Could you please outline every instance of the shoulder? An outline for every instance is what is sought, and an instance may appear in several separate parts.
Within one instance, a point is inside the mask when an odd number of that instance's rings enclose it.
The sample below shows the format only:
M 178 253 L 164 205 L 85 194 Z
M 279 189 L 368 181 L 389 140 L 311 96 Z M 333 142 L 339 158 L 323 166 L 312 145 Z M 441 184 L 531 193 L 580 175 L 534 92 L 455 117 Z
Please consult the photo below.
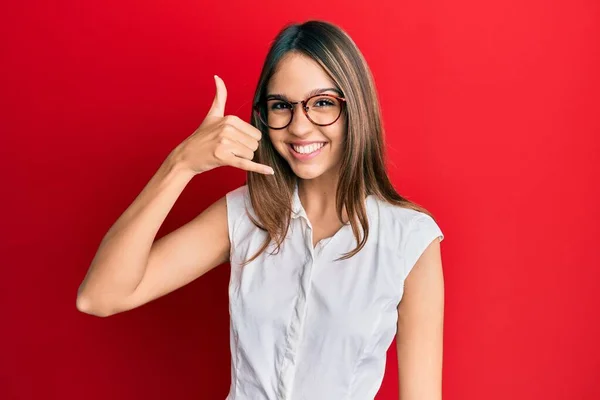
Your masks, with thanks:
M 258 220 L 258 217 L 252 205 L 248 185 L 245 184 L 235 189 L 230 191 L 226 195 L 227 210 L 229 223 L 232 230 L 241 229 L 246 233 L 255 226 L 251 219 Z
M 228 203 L 233 203 L 237 204 L 239 203 L 244 204 L 249 195 L 248 187 L 246 184 L 230 191 L 226 194 L 226 198 Z
M 245 184 L 235 189 L 230 191 L 226 195 L 227 208 L 229 213 L 238 217 L 241 215 L 244 215 L 249 212 L 252 216 L 254 213 L 250 197 L 248 185 Z
M 377 218 L 382 228 L 397 234 L 396 239 L 400 239 L 405 238 L 409 235 L 425 229 L 439 228 L 436 220 L 427 213 L 407 207 L 398 206 L 379 199 L 374 199 L 376 203 L 377 214 Z
M 249 197 L 248 185 L 243 185 L 228 192 L 225 197 L 226 199 L 228 222 L 230 231 L 236 230 L 239 224 L 246 220 L 243 217 L 247 215 L 247 211 L 251 208 L 251 203 Z
M 412 220 L 420 216 L 421 214 L 426 215 L 425 213 L 409 208 L 396 205 L 380 199 L 374 198 L 375 201 L 380 214 L 380 218 L 384 220 L 392 223 L 401 225 L 406 226 L 410 224 Z
M 441 242 L 445 237 L 437 221 L 427 213 L 410 208 L 398 206 L 381 200 L 377 200 L 378 219 L 381 230 L 385 233 L 390 246 L 394 248 L 403 265 L 402 268 L 404 276 L 406 277 L 416 262 L 428 246 L 438 237 Z

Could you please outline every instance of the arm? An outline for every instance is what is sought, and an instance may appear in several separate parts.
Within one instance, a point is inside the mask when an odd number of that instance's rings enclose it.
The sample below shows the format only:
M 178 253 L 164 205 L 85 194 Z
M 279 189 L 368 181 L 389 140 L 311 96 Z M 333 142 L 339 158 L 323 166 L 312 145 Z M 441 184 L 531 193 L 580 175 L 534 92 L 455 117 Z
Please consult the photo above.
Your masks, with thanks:
M 404 293 L 398 308 L 397 351 L 401 400 L 442 400 L 442 364 L 443 340 L 444 287 L 440 248 L 440 239 L 435 239 L 422 254 L 406 279 Z
M 134 308 L 166 294 L 190 282 L 216 266 L 228 261 L 230 248 L 225 197 L 216 202 L 190 222 L 155 242 L 155 236 L 176 201 L 192 177 L 217 167 L 227 165 L 258 173 L 273 174 L 272 168 L 252 161 L 262 135 L 261 131 L 235 116 L 223 116 L 227 94 L 224 82 L 215 75 L 217 92 L 213 104 L 204 120 L 197 130 L 172 151 L 156 173 L 133 202 L 119 218 L 105 235 L 83 281 L 78 290 L 76 305 L 80 311 L 97 316 L 107 316 Z
M 193 175 L 168 158 L 131 205 L 119 218 L 105 235 L 86 275 L 78 290 L 76 306 L 82 312 L 98 316 L 107 316 L 132 309 L 168 293 L 192 281 L 216 266 L 228 261 L 229 243 L 225 197 L 220 199 L 191 221 L 158 240 L 154 241 L 157 232 L 177 199 Z

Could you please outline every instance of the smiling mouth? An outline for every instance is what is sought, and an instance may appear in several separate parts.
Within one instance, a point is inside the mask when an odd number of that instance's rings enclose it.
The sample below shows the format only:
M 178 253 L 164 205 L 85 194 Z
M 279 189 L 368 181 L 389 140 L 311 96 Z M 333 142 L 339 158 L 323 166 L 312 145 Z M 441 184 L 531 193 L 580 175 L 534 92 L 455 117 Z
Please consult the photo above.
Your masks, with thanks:
M 311 154 L 319 150 L 325 146 L 326 144 L 325 142 L 321 142 L 319 143 L 314 143 L 309 145 L 301 146 L 296 145 L 292 144 L 289 144 L 289 146 L 295 153 L 305 155 Z

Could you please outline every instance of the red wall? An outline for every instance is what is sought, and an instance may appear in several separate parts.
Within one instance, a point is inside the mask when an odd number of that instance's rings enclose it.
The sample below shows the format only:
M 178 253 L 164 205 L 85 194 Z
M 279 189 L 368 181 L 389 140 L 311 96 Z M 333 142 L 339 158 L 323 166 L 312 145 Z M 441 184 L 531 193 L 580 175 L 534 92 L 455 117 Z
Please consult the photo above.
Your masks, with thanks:
M 161 1 L 64 2 L 53 5 L 28 0 L 1 6 L 0 118 L 2 177 L 1 270 L 0 399 L 224 399 L 229 387 L 227 264 L 184 288 L 133 311 L 103 319 L 79 313 L 75 307 L 76 291 L 104 233 L 136 196 L 171 149 L 196 128 L 213 100 L 215 72 L 224 78 L 229 90 L 227 112 L 248 120 L 251 98 L 269 42 L 285 23 L 319 17 L 339 24 L 351 34 L 369 61 L 380 92 L 394 182 L 401 193 L 425 205 L 436 216 L 447 238 L 442 246 L 446 281 L 446 311 L 444 364 L 444 398 L 449 400 L 542 399 L 600 399 L 599 254 L 599 175 L 600 4 L 592 0 L 431 1 L 375 2 L 371 8 L 345 1 L 311 2 L 235 2 Z M 195 178 L 177 203 L 160 235 L 186 222 L 218 198 L 244 182 L 243 171 L 222 168 Z M 396 349 L 391 345 L 386 375 L 378 399 L 397 399 Z

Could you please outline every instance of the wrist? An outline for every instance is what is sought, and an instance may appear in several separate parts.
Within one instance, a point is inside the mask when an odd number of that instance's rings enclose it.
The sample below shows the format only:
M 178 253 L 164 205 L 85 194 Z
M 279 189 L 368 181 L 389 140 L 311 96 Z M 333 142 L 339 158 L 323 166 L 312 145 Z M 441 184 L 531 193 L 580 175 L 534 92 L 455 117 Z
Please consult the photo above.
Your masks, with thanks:
M 168 156 L 164 162 L 162 167 L 167 172 L 172 175 L 177 175 L 184 176 L 191 179 L 198 173 L 191 168 L 189 164 L 183 156 L 181 151 L 179 147 L 171 152 Z

